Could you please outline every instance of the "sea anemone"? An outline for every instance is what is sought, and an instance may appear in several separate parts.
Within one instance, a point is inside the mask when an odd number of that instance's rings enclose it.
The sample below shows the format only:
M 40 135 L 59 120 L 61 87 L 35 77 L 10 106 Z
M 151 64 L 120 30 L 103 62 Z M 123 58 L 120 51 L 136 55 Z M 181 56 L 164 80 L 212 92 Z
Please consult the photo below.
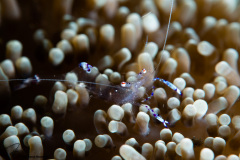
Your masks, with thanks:
M 28 0 L 24 1 L 8 0 L 1 0 L 0 27 L 0 52 L 5 54 L 0 54 L 0 98 L 1 102 L 0 129 L 0 158 L 9 159 L 110 159 L 115 160 L 128 159 L 140 160 L 149 159 L 199 159 L 204 160 L 217 159 L 239 159 L 240 136 L 239 95 L 240 79 L 238 62 L 240 41 L 240 23 L 239 0 L 142 0 L 138 1 L 122 0 L 90 0 L 86 1 L 60 0 Z

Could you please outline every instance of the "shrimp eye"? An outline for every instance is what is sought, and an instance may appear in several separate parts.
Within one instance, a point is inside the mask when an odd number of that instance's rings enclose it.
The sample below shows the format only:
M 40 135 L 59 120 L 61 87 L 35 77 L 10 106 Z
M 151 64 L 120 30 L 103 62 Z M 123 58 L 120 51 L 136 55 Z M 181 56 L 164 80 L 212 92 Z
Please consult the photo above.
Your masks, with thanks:
M 126 82 L 121 82 L 121 86 L 123 87 L 126 87 Z
M 143 69 L 142 72 L 143 73 L 145 74 L 147 71 L 146 69 Z

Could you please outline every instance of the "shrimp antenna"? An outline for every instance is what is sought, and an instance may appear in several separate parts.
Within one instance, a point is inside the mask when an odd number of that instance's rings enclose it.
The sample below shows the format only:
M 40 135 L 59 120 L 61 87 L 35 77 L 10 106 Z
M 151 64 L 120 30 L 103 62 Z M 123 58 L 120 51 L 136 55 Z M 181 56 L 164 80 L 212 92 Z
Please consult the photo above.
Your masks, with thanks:
M 71 80 L 57 79 L 50 79 L 42 78 L 44 79 L 40 78 L 38 79 L 32 78 L 28 78 L 30 79 L 14 79 L 4 80 L 0 80 L 0 82 L 6 82 L 17 81 L 21 81 L 30 80 L 26 83 L 35 82 L 40 83 L 38 82 L 43 81 L 58 82 L 56 81 L 61 82 L 71 82 Z M 78 83 L 93 84 L 95 85 L 106 86 L 118 89 L 122 89 L 122 87 L 118 86 L 114 86 L 107 84 L 98 83 L 94 82 L 80 81 L 75 81 Z M 33 76 L 36 77 L 36 76 L 37 75 Z
M 116 88 L 122 89 L 122 87 L 118 86 L 114 86 L 106 84 L 98 83 L 94 82 L 80 81 L 75 81 L 78 83 L 93 84 L 95 85 L 106 86 L 114 88 L 118 89 Z M 40 79 L 41 82 L 41 80 L 43 81 L 47 81 L 58 82 L 56 81 L 63 82 L 71 82 L 71 80 L 56 79 Z
M 171 4 L 170 12 L 169 19 L 168 23 L 167 30 L 165 38 L 163 47 L 162 51 L 166 50 L 165 49 L 167 40 L 170 27 L 171 18 L 173 9 L 174 1 L 175 0 L 171 0 L 172 3 Z M 159 68 L 161 61 L 161 57 L 160 60 L 156 68 L 155 69 L 156 73 L 158 68 Z

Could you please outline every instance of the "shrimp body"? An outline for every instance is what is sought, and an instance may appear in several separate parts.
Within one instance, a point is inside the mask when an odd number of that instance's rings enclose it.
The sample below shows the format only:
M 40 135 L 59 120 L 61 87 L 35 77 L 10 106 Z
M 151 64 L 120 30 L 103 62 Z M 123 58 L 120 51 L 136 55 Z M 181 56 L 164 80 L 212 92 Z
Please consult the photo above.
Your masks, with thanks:
M 108 101 L 112 101 L 112 102 L 120 104 L 128 103 L 135 103 L 136 101 L 136 100 L 140 99 L 139 94 L 141 87 L 144 86 L 144 85 L 146 81 L 146 77 L 138 76 L 136 82 L 121 82 L 121 84 L 119 85 L 114 86 L 106 88 L 104 92 L 105 93 L 107 93 L 107 95 L 105 94 L 103 94 L 103 98 L 107 99 Z
M 120 85 L 112 85 L 109 81 L 105 84 L 96 83 L 92 82 L 87 82 L 87 86 L 87 88 L 91 94 L 95 95 L 107 101 L 121 105 L 121 104 L 130 103 L 136 103 L 136 101 L 142 97 L 139 96 L 139 92 L 142 92 L 141 89 L 146 83 L 147 80 L 153 81 L 152 80 L 149 76 L 150 72 L 149 71 L 148 73 L 146 69 L 144 69 L 137 75 L 136 79 L 137 78 L 135 82 L 123 82 L 122 81 Z M 73 71 L 77 74 L 78 74 L 82 71 L 79 70 L 82 70 L 88 74 L 91 73 L 92 66 L 85 62 L 81 62 L 79 66 Z M 86 83 L 86 82 L 82 81 L 78 82 Z M 81 79 L 81 77 L 78 78 Z
M 94 82 L 94 80 L 101 74 L 97 74 L 92 77 L 90 75 L 93 67 L 89 64 L 85 62 L 81 62 L 78 67 L 71 71 L 77 74 L 79 80 L 78 83 L 83 83 L 87 84 L 86 87 L 90 93 L 96 96 L 109 102 L 115 103 L 121 105 L 129 102 L 130 103 L 135 103 L 138 98 L 139 100 L 138 91 L 139 93 L 139 88 L 144 84 L 144 80 L 138 78 L 136 82 L 122 82 L 122 83 L 118 85 L 114 85 L 106 79 L 105 78 L 106 81 L 99 83 Z M 85 71 L 86 76 L 82 76 L 82 73 L 83 75 Z M 85 79 L 82 78 L 84 77 Z M 87 79 L 85 78 L 88 77 Z

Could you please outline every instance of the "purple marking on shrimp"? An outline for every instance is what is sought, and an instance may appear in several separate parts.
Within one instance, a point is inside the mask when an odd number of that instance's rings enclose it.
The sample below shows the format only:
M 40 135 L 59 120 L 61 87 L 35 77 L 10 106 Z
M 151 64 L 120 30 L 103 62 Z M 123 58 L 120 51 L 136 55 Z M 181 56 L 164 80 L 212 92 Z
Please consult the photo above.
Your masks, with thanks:
M 88 73 L 92 72 L 91 71 L 92 66 L 85 62 L 81 62 L 80 64 L 79 62 L 79 67 L 80 67 Z

